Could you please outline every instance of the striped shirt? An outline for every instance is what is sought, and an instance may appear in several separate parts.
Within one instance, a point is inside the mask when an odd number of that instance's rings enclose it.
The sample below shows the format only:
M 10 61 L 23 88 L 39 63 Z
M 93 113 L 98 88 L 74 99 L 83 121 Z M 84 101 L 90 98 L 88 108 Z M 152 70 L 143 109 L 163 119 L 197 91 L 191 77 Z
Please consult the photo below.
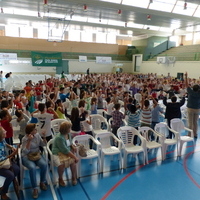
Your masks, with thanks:
M 138 109 L 135 113 L 131 113 L 129 110 L 127 114 L 128 116 L 128 126 L 134 127 L 137 128 L 135 127 L 140 127 L 140 119 L 141 109 Z
M 142 111 L 141 122 L 147 124 L 151 125 L 152 120 L 152 116 L 151 109 L 150 107 L 148 108 L 146 108 L 142 109 Z

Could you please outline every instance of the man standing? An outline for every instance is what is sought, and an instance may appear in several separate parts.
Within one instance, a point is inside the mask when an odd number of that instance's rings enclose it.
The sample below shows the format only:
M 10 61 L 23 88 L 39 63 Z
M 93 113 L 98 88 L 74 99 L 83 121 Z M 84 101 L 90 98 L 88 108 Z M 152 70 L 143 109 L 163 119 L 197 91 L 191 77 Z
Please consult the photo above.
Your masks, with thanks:
M 200 89 L 199 85 L 195 85 L 191 88 L 190 86 L 189 88 L 188 82 L 187 71 L 185 74 L 185 84 L 187 89 L 188 97 L 187 107 L 188 117 L 188 124 L 189 128 L 193 130 L 194 136 L 196 139 L 198 136 L 198 122 L 200 110 Z
M 90 68 L 88 68 L 86 72 L 87 74 L 88 76 L 89 74 L 89 72 Z

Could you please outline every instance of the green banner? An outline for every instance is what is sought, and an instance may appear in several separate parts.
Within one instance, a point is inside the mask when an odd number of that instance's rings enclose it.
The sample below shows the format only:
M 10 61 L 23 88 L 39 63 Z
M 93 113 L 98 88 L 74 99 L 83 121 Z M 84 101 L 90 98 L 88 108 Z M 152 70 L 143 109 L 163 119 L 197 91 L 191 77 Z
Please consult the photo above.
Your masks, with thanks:
M 62 64 L 62 54 L 60 53 L 45 53 L 35 52 L 31 52 L 32 64 L 32 66 L 61 66 Z

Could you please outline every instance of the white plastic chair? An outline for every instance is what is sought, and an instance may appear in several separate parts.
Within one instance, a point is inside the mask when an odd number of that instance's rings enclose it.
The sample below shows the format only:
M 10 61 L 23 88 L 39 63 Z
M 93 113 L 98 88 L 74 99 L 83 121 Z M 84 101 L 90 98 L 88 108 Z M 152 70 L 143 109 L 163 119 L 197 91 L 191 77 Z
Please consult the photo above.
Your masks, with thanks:
M 164 137 L 156 132 L 152 129 L 150 127 L 142 126 L 144 127 L 140 127 L 139 130 L 140 134 L 146 139 L 146 145 L 147 149 L 151 150 L 152 149 L 156 149 L 161 148 L 162 161 L 163 159 L 163 151 Z M 150 139 L 153 138 L 152 140 Z M 148 154 L 147 155 L 148 157 Z
M 91 122 L 93 130 L 94 135 L 96 135 L 100 133 L 106 133 L 108 132 L 108 128 L 109 128 L 107 120 L 101 115 L 97 114 L 93 114 L 92 116 L 91 114 Z
M 178 153 L 178 143 L 179 133 L 176 131 L 170 128 L 169 127 L 165 122 L 161 122 L 157 124 L 156 123 L 154 130 L 163 136 L 164 140 L 163 149 L 163 160 L 165 160 L 166 156 L 167 148 L 168 146 L 177 144 L 177 155 Z M 168 136 L 169 131 L 173 132 L 175 137 L 171 139 L 167 139 L 166 136 L 167 134 Z
M 114 155 L 119 154 L 119 162 L 120 170 L 122 167 L 122 157 L 121 153 L 122 141 L 117 138 L 113 133 L 107 132 L 109 133 L 100 133 L 95 136 L 95 139 L 99 141 L 101 144 L 101 163 L 100 172 L 103 172 L 104 162 L 104 156 L 107 155 Z M 114 142 L 112 141 L 116 141 L 118 145 L 116 146 L 110 144 Z
M 20 189 L 23 189 L 23 185 L 24 173 L 25 170 L 29 170 L 29 169 L 25 167 L 22 163 L 21 154 L 21 148 L 19 148 L 18 151 L 19 160 L 20 172 Z M 43 147 L 43 153 L 44 157 L 46 160 L 47 162 L 48 160 L 48 156 L 46 147 Z M 47 169 L 46 180 L 47 178 L 47 182 L 49 185 L 50 180 L 49 173 L 48 175 L 48 171 Z M 39 169 L 38 165 L 37 168 Z
M 170 123 L 171 128 L 176 131 L 179 132 L 179 141 L 180 143 L 178 156 L 181 156 L 182 148 L 182 147 L 185 142 L 191 142 L 191 140 L 194 144 L 194 137 L 193 130 L 190 129 L 186 127 L 185 126 L 182 120 L 178 118 L 175 118 L 171 120 Z M 181 133 L 184 130 L 191 133 L 187 134 L 189 135 L 181 135 Z
M 53 136 L 56 136 L 59 132 L 60 126 L 62 122 L 67 121 L 69 120 L 66 119 L 55 119 L 51 121 L 51 127 L 53 131 Z
M 78 159 L 79 157 L 79 162 L 77 164 L 77 173 L 78 179 L 81 175 L 81 160 L 86 159 L 98 158 L 97 159 L 97 171 L 99 174 L 100 168 L 100 149 L 101 145 L 99 141 L 98 141 L 93 137 L 91 135 L 85 134 L 86 135 L 81 135 L 75 136 L 72 140 L 72 142 L 75 146 L 77 143 L 82 144 L 83 144 L 86 149 L 87 157 L 81 157 L 78 152 L 77 155 Z M 94 149 L 90 149 L 90 140 L 92 140 L 94 145 L 95 143 L 96 145 L 96 150 Z
M 147 156 L 146 139 L 140 135 L 140 134 L 135 128 L 128 126 L 122 126 L 124 127 L 120 127 L 117 132 L 118 137 L 122 142 L 122 148 L 124 152 L 123 161 L 123 168 L 126 168 L 127 166 L 127 158 L 128 154 L 137 154 L 141 152 L 143 153 L 143 163 L 145 166 L 145 159 L 148 164 Z M 139 138 L 141 141 L 140 145 L 134 145 L 133 142 L 135 136 L 139 137 Z

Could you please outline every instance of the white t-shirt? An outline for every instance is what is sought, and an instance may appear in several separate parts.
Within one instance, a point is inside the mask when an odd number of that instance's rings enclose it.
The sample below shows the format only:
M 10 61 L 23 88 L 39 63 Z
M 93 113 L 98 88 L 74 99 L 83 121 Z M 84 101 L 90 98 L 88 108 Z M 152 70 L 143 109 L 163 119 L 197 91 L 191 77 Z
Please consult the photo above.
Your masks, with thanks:
M 107 103 L 107 111 L 108 115 L 112 115 L 111 114 L 113 110 L 114 104 L 113 103 L 109 103 L 108 105 Z
M 46 135 L 46 137 L 50 136 L 52 135 L 51 128 L 51 120 L 55 118 L 54 117 L 53 114 L 47 113 L 42 113 L 44 114 L 39 113 L 35 113 L 34 115 L 33 113 L 33 117 L 37 118 L 38 120 L 38 128 L 37 128 L 39 133 L 40 133 L 41 136 L 44 131 L 45 131 Z
M 86 132 L 92 131 L 92 125 L 87 123 L 88 120 L 89 122 L 89 118 L 85 118 L 87 119 L 81 122 L 85 133 Z

